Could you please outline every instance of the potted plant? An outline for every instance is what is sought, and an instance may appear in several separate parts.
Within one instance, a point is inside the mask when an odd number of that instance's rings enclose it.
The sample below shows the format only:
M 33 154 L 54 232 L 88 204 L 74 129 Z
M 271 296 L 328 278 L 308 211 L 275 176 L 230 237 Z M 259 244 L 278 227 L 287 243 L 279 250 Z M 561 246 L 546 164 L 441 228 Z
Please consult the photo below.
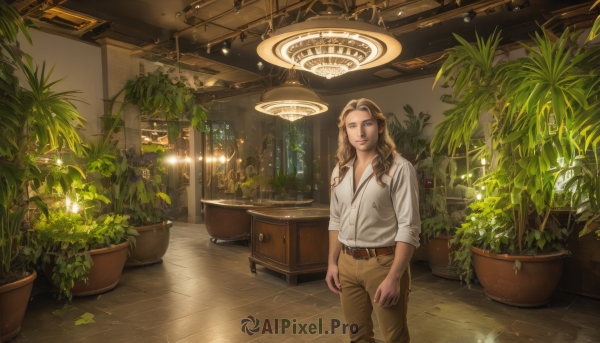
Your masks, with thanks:
M 52 87 L 59 81 L 49 82 L 50 74 L 45 69 L 36 67 L 31 58 L 18 49 L 17 35 L 20 31 L 27 41 L 31 44 L 28 28 L 33 27 L 32 22 L 21 18 L 15 9 L 4 2 L 0 2 L 0 105 L 0 132 L 0 197 L 0 247 L 1 255 L 0 282 L 0 341 L 7 341 L 18 334 L 29 298 L 36 273 L 32 268 L 41 250 L 29 230 L 29 207 L 38 208 L 44 213 L 48 215 L 47 207 L 37 194 L 38 188 L 47 180 L 49 169 L 42 170 L 37 163 L 41 157 L 56 151 L 65 146 L 73 150 L 80 150 L 78 144 L 80 139 L 75 127 L 82 125 L 83 119 L 72 104 L 76 92 L 53 92 Z M 17 73 L 22 74 L 29 89 L 20 88 Z M 60 177 L 65 183 L 66 175 Z M 51 161 L 52 166 L 58 165 Z
M 546 32 L 533 38 L 534 46 L 522 44 L 528 55 L 515 61 L 510 61 L 496 51 L 501 39 L 499 33 L 494 33 L 487 41 L 477 36 L 477 45 L 472 45 L 455 34 L 460 45 L 452 49 L 435 79 L 445 76 L 447 86 L 451 81 L 457 105 L 446 113 L 446 118 L 438 126 L 431 146 L 436 152 L 446 148 L 453 153 L 462 144 L 468 145 L 473 134 L 479 128 L 481 115 L 485 110 L 491 114 L 489 145 L 492 155 L 492 172 L 483 178 L 489 203 L 495 211 L 489 220 L 480 222 L 476 213 L 471 220 L 480 224 L 481 235 L 486 236 L 494 232 L 495 223 L 501 222 L 505 240 L 495 252 L 486 251 L 490 245 L 468 239 L 469 226 L 457 234 L 455 242 L 463 245 L 457 255 L 463 268 L 468 268 L 466 249 L 472 253 L 475 271 L 488 297 L 504 303 L 521 306 L 538 306 L 547 302 L 560 277 L 560 272 L 544 273 L 550 265 L 562 268 L 562 259 L 566 254 L 563 245 L 556 242 L 566 237 L 557 233 L 563 229 L 551 213 L 557 177 L 564 166 L 571 166 L 579 155 L 583 154 L 592 141 L 597 144 L 600 131 L 592 129 L 597 123 L 600 98 L 598 92 L 598 48 L 577 44 L 577 35 L 567 30 L 553 42 Z M 590 194 L 590 188 L 580 185 L 578 192 Z M 541 283 L 531 281 L 543 277 L 544 289 L 535 289 Z M 501 220 L 501 213 L 508 214 L 510 221 Z M 592 123 L 583 121 L 582 117 L 597 119 Z M 507 294 L 509 289 L 521 291 Z M 467 280 L 471 274 L 466 271 Z M 502 287 L 509 284 L 516 287 Z M 534 290 L 525 291 L 529 286 Z
M 425 248 L 429 266 L 433 274 L 442 277 L 452 279 L 460 279 L 461 270 L 456 262 L 450 262 L 451 256 L 455 252 L 455 247 L 451 245 L 450 241 L 456 233 L 456 229 L 463 223 L 466 215 L 464 210 L 467 204 L 476 198 L 478 192 L 473 188 L 468 186 L 469 180 L 462 179 L 457 177 L 457 164 L 454 158 L 441 155 L 431 154 L 431 156 L 424 159 L 417 164 L 417 170 L 423 170 L 433 177 L 433 184 L 431 188 L 421 187 L 420 208 L 422 223 L 422 235 L 426 243 Z M 467 182 L 467 186 L 459 182 Z
M 59 295 L 71 301 L 73 296 L 83 296 L 103 293 L 112 289 L 118 284 L 127 257 L 128 247 L 134 243 L 135 230 L 127 224 L 127 219 L 122 216 L 110 213 L 98 217 L 94 216 L 91 218 L 76 212 L 77 202 L 73 202 L 68 206 L 59 206 L 53 208 L 48 220 L 43 219 L 36 223 L 37 238 L 43 248 L 44 273 L 59 290 Z
M 129 216 L 129 222 L 134 225 L 140 235 L 137 239 L 135 248 L 127 260 L 127 266 L 137 266 L 148 265 L 161 261 L 168 248 L 172 223 L 166 220 L 167 205 L 171 204 L 170 197 L 161 190 L 163 168 L 160 166 L 162 151 L 148 152 L 141 155 L 135 151 L 128 151 L 127 154 L 119 153 L 114 175 L 105 179 L 114 208 L 115 213 Z M 123 125 L 121 117 L 124 109 L 130 105 L 138 106 L 143 117 L 148 120 L 162 120 L 167 122 L 169 142 L 174 142 L 181 133 L 181 121 L 189 121 L 192 127 L 205 132 L 206 111 L 195 99 L 193 89 L 177 78 L 172 78 L 160 68 L 152 72 L 141 75 L 127 82 L 123 89 L 112 99 L 108 113 L 105 117 L 105 139 L 107 143 L 111 138 Z M 117 98 L 124 93 L 124 100 L 117 113 L 113 115 L 113 108 Z

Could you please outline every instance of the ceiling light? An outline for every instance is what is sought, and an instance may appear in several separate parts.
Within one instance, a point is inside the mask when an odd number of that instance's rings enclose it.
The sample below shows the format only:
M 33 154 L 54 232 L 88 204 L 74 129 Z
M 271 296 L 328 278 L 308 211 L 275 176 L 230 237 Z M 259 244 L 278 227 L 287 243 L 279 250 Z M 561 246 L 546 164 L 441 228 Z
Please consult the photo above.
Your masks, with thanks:
M 230 52 L 230 45 L 231 47 L 229 40 L 227 40 L 223 42 L 223 45 L 221 50 L 224 56 L 228 56 Z
M 261 42 L 257 48 L 258 55 L 266 61 L 279 66 L 287 68 L 295 67 L 329 79 L 355 70 L 375 67 L 389 62 L 397 57 L 401 51 L 401 44 L 382 27 L 358 21 L 334 19 L 329 15 L 310 18 L 303 22 L 290 25 L 273 32 L 272 37 Z
M 234 11 L 236 14 L 240 13 L 242 6 L 242 0 L 234 0 Z
M 260 60 L 257 64 L 257 66 L 259 70 L 263 70 L 264 66 L 264 65 Z
M 244 32 L 241 32 L 239 38 L 240 36 L 240 41 L 243 42 L 245 41 L 246 36 Z
M 401 9 L 399 12 L 398 10 L 397 16 L 400 16 L 404 13 Z
M 329 105 L 325 104 L 317 93 L 307 88 L 302 86 L 295 74 L 295 70 L 290 70 L 287 80 L 283 85 L 264 92 L 261 96 L 261 101 L 255 105 L 255 109 L 260 112 L 278 116 L 289 121 L 294 121 L 311 115 L 315 115 L 327 111 Z
M 207 52 L 206 50 L 207 54 L 209 54 L 211 53 L 211 46 L 209 43 L 207 46 Z
M 476 15 L 477 14 L 473 11 L 471 11 L 467 13 L 463 13 L 463 21 L 466 23 L 470 23 L 474 18 Z

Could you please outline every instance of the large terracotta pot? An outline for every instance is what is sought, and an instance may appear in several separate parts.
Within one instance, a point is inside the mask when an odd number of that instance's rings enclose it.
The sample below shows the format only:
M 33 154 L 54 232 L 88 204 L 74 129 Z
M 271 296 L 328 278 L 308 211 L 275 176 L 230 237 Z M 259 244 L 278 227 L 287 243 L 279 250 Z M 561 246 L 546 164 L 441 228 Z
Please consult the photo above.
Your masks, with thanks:
M 522 307 L 533 307 L 547 304 L 551 295 L 556 288 L 561 276 L 565 254 L 560 252 L 533 256 L 515 256 L 504 254 L 495 254 L 471 246 L 472 260 L 477 277 L 484 289 L 485 293 L 489 298 L 505 304 Z M 521 262 L 521 268 L 515 273 L 514 267 L 516 259 Z
M 432 274 L 446 278 L 458 280 L 460 279 L 460 269 L 456 263 L 450 264 L 449 259 L 449 255 L 457 249 L 453 246 L 449 245 L 449 241 L 453 238 L 451 236 L 439 235 L 431 239 L 430 239 L 426 247 L 429 267 L 431 268 Z
M 100 249 L 96 249 L 89 251 L 93 264 L 88 276 L 89 280 L 88 284 L 81 281 L 76 282 L 72 290 L 73 296 L 84 296 L 103 293 L 112 289 L 118 284 L 127 256 L 129 242 L 125 242 L 114 246 Z M 52 281 L 52 275 L 53 263 L 48 263 L 44 269 L 44 273 L 48 279 Z
M 125 263 L 126 266 L 141 266 L 155 263 L 161 260 L 166 253 L 169 245 L 170 235 L 170 229 L 173 223 L 169 222 L 146 226 L 135 227 L 135 228 L 139 234 L 136 238 L 135 248 L 130 248 L 130 254 Z
M 0 287 L 0 342 L 4 342 L 9 340 L 14 337 L 19 333 L 30 296 L 34 280 L 37 274 L 34 270 L 30 275 L 20 280 L 1 286 Z

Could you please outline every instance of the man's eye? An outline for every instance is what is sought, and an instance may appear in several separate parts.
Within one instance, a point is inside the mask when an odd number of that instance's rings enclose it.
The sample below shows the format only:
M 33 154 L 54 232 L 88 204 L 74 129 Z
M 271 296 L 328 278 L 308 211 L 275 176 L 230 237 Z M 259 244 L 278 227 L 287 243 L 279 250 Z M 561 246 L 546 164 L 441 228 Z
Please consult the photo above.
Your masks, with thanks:
M 370 122 L 365 123 L 366 126 L 370 126 L 373 124 Z

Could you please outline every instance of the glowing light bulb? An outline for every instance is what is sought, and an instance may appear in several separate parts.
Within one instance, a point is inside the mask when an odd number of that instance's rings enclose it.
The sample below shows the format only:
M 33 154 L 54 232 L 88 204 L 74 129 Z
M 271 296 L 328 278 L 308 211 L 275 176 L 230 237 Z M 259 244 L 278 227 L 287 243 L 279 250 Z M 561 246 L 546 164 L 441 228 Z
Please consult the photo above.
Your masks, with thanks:
M 476 196 L 477 201 L 478 200 L 481 200 L 482 198 L 482 196 L 479 192 Z
M 221 156 L 220 158 L 220 162 L 223 163 L 227 160 L 226 159 L 225 156 Z
M 175 164 L 177 161 L 176 157 L 172 156 L 171 157 L 170 156 L 168 160 L 170 162 L 168 163 Z
M 72 211 L 73 213 L 77 213 L 79 210 L 79 204 L 77 203 L 73 203 L 72 207 Z
M 469 173 L 468 176 L 470 179 L 472 177 L 472 173 Z
M 58 165 L 62 165 L 63 163 L 63 162 L 59 157 L 56 161 L 56 162 Z
M 202 161 L 203 159 L 203 158 L 201 155 L 199 158 L 199 161 Z
M 485 158 L 482 158 L 481 160 L 481 164 L 484 165 L 486 165 L 486 161 L 487 162 Z
M 471 219 L 472 221 L 476 221 L 476 217 L 472 216 Z
M 188 157 L 185 157 L 185 162 L 188 163 L 192 160 Z
M 461 175 L 461 179 L 465 179 L 465 175 Z
M 485 190 L 485 186 L 481 186 L 481 190 Z

